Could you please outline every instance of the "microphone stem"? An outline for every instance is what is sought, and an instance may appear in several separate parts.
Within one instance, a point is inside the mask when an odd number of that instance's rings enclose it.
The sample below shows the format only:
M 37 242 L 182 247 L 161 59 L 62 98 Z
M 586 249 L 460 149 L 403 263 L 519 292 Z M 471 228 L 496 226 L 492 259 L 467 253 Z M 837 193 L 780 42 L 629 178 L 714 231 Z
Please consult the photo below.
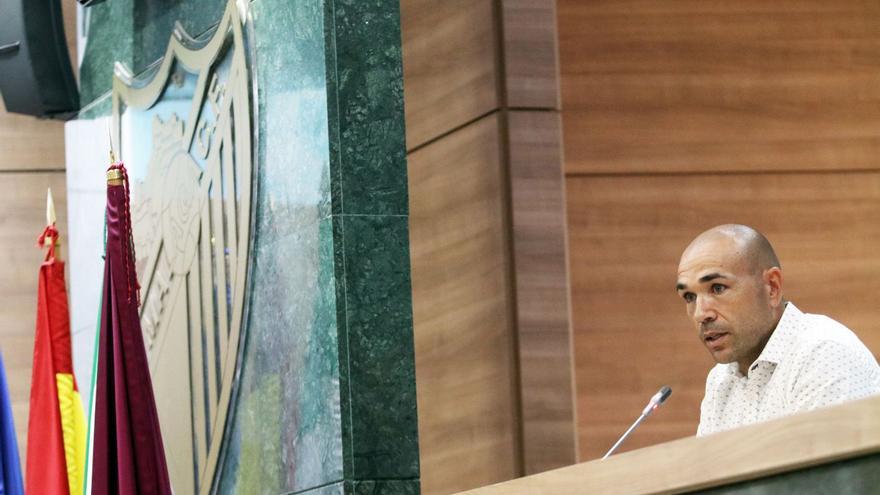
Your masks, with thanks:
M 627 438 L 636 427 L 642 422 L 646 419 L 651 411 L 647 413 L 642 413 L 639 417 L 619 439 L 602 458 L 602 460 L 607 458 L 614 453 L 617 449 Z

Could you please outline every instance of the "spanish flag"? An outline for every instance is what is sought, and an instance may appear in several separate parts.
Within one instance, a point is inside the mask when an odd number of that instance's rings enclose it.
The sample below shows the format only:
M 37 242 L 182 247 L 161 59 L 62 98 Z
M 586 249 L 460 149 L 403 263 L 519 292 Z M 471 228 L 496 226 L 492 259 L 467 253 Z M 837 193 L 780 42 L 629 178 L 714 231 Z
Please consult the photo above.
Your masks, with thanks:
M 26 488 L 28 493 L 36 495 L 78 495 L 82 493 L 85 458 L 86 426 L 82 404 L 73 371 L 67 297 L 63 261 L 56 258 L 58 232 L 52 219 L 38 241 L 47 251 L 39 272 L 38 302 L 29 415 L 26 474 Z

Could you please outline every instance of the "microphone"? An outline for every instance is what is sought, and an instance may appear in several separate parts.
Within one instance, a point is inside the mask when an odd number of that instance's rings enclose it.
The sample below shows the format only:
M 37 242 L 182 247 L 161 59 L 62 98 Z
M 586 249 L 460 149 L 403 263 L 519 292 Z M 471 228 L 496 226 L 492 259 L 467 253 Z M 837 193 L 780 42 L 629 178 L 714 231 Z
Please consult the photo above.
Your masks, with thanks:
M 649 401 L 639 417 L 625 432 L 602 458 L 603 460 L 612 455 L 633 431 L 670 396 L 672 391 L 669 386 L 663 386 Z

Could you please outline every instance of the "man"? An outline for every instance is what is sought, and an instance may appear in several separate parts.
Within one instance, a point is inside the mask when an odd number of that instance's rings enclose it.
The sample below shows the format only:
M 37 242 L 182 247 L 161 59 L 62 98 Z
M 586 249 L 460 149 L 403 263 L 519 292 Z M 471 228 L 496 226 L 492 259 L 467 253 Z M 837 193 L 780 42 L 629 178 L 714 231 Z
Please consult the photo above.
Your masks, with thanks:
M 741 225 L 721 225 L 700 234 L 684 251 L 679 265 L 676 289 L 684 301 L 701 340 L 717 363 L 708 374 L 697 435 L 701 436 L 789 414 L 861 398 L 880 393 L 880 369 L 874 357 L 852 331 L 828 317 L 804 313 L 783 298 L 783 274 L 774 250 L 766 238 L 754 229 Z

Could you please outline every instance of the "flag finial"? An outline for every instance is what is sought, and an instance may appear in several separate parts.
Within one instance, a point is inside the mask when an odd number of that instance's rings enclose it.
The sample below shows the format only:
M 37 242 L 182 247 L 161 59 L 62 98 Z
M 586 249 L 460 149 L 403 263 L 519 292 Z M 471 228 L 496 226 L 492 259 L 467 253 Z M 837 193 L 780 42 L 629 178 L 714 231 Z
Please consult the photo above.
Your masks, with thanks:
M 56 216 L 54 202 L 50 186 L 47 190 L 46 215 L 46 219 L 47 225 L 54 225 L 56 222 Z
M 47 232 L 51 233 L 48 235 L 44 234 L 41 238 L 42 246 L 47 247 L 51 246 L 53 242 L 56 247 L 60 247 L 60 240 L 58 237 L 57 230 L 53 229 L 56 223 L 56 216 L 53 197 L 51 191 L 51 187 L 47 188 L 46 213 Z M 55 251 L 59 253 L 61 251 Z
M 116 163 L 116 159 L 113 146 L 113 141 L 111 128 L 109 122 L 108 125 L 109 148 L 109 153 L 110 163 L 111 165 Z

